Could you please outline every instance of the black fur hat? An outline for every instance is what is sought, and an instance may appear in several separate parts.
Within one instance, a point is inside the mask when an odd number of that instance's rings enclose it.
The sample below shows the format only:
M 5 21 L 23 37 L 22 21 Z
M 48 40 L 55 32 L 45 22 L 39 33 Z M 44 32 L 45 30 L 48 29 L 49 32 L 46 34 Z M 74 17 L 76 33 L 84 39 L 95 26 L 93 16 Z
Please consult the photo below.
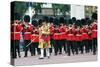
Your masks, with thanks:
M 69 19 L 68 22 L 68 24 L 72 24 L 72 19 Z
M 49 20 L 50 24 L 52 22 L 54 22 L 54 18 L 52 17 L 50 17 Z
M 97 19 L 97 13 L 93 13 L 92 15 L 92 19 L 98 20 Z
M 30 16 L 29 15 L 25 15 L 24 18 L 25 23 L 26 22 L 30 22 Z
M 82 25 L 81 20 L 76 20 L 76 24 L 77 26 L 81 26 Z
M 59 20 L 60 23 L 64 23 L 64 17 L 60 17 Z
M 39 19 L 38 22 L 39 25 L 41 25 L 43 20 L 41 19 Z
M 90 25 L 92 22 L 92 20 L 87 20 L 86 23 L 88 25 Z
M 49 19 L 48 16 L 44 16 L 43 18 L 43 22 L 44 22 L 48 23 Z
M 86 25 L 86 20 L 85 19 L 81 19 L 81 21 L 82 25 Z
M 76 17 L 72 17 L 72 21 L 76 21 Z
M 65 18 L 64 21 L 65 23 L 63 24 L 68 24 L 68 19 Z
M 37 26 L 38 26 L 37 20 L 32 20 L 32 25 Z
M 76 21 L 76 17 L 72 17 L 72 23 L 75 23 Z
M 55 25 L 59 25 L 59 20 L 56 16 L 54 19 L 54 23 Z

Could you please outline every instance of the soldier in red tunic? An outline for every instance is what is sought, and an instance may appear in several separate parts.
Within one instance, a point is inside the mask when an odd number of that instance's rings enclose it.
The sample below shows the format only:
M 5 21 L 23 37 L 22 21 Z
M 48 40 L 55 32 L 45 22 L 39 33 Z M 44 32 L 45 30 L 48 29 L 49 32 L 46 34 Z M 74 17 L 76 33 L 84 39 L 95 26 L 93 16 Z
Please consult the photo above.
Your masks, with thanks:
M 69 25 L 67 37 L 66 36 L 67 42 L 67 48 L 68 56 L 72 55 L 71 54 L 71 50 L 74 55 L 74 42 L 73 44 L 74 40 L 74 34 L 72 28 L 73 30 L 73 26 L 71 25 Z
M 92 18 L 94 21 L 92 25 L 92 32 L 93 44 L 93 55 L 96 55 L 97 47 L 97 21 L 98 17 L 97 19 L 98 14 L 95 12 L 92 14 Z
M 59 49 L 59 54 L 62 54 L 62 49 L 64 46 L 64 50 L 66 54 L 66 46 L 65 42 L 67 41 L 65 41 L 66 37 L 65 39 L 66 31 L 64 27 L 65 20 L 64 17 L 60 17 L 59 21 L 59 25 L 58 29 L 60 34 L 59 35 L 59 40 L 60 38 L 58 48 L 59 48 L 58 51 Z
M 58 48 L 60 39 L 59 36 L 59 32 L 57 24 L 55 27 L 53 37 L 54 43 L 53 47 L 54 45 L 54 51 L 56 56 L 58 53 Z
M 53 30 L 52 38 L 54 42 L 53 46 L 54 48 L 54 54 L 57 55 L 58 54 L 58 50 L 59 40 L 60 39 L 59 36 L 58 23 L 58 18 L 55 18 L 54 21 L 54 25 L 55 23 Z
M 77 26 L 76 33 L 76 39 L 77 47 L 76 47 L 78 51 L 78 54 L 80 50 L 82 55 L 83 54 L 83 50 L 82 41 L 82 34 L 80 26 Z
M 90 23 L 89 27 L 88 36 L 89 36 L 88 41 L 89 46 L 88 44 L 89 48 L 89 50 L 88 48 L 89 52 L 92 51 L 90 52 L 94 51 L 92 49 L 92 39 L 93 41 L 92 34 L 92 25 Z
M 12 19 L 11 24 L 11 57 L 13 58 L 17 58 L 17 53 L 18 51 L 18 56 L 21 57 L 20 54 L 20 48 L 19 44 L 20 40 L 20 33 L 22 29 L 22 28 L 20 24 L 20 17 L 19 13 L 15 13 L 14 15 L 15 16 L 10 19 Z M 16 52 L 16 50 L 17 50 L 17 51 Z
M 82 38 L 83 42 L 82 42 L 85 48 L 85 52 L 88 53 L 88 33 L 89 29 L 88 31 L 88 25 L 84 25 L 82 31 Z
M 92 47 L 93 45 L 93 55 L 95 55 L 97 50 L 97 21 L 94 21 L 92 25 L 92 33 L 93 43 Z
M 36 55 L 36 49 L 39 56 L 40 53 L 40 49 L 38 48 L 39 42 L 39 32 L 38 28 L 39 30 L 38 24 L 39 23 L 35 20 L 32 21 L 33 28 L 32 37 L 31 35 L 32 47 L 32 55 Z
M 24 43 L 25 55 L 24 57 L 27 57 L 27 53 L 30 48 L 31 56 L 32 54 L 31 49 L 32 51 L 32 45 L 27 46 L 31 41 L 32 29 L 33 29 L 31 24 L 29 23 L 30 21 L 30 16 L 29 15 L 25 15 L 24 17 L 23 28 L 23 33 Z
M 63 38 L 65 42 L 63 46 L 64 46 L 64 50 L 66 54 L 67 52 L 67 38 L 66 40 L 68 33 L 68 27 L 65 23 L 63 30 L 64 28 L 64 33 L 62 34 L 62 38 Z
M 52 17 L 49 18 L 50 26 L 50 30 L 51 34 L 50 32 L 50 38 L 51 48 L 49 48 L 50 54 L 51 56 L 53 46 L 54 44 L 53 36 L 54 30 L 54 18 Z

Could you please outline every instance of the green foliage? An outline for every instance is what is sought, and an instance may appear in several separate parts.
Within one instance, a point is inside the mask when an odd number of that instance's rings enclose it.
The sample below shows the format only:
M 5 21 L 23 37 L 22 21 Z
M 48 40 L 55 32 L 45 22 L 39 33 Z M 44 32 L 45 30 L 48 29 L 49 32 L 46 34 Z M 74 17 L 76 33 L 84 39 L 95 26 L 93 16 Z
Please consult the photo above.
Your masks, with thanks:
M 25 15 L 24 14 L 28 8 L 28 5 L 27 7 L 26 2 L 15 2 L 14 9 L 14 11 L 21 14 L 21 15 Z
M 58 4 L 52 4 L 52 8 L 55 16 L 56 14 L 57 16 L 57 12 L 58 8 L 59 10 L 62 14 L 62 15 L 66 15 L 67 14 L 65 13 L 70 11 L 70 5 Z M 21 14 L 22 17 L 28 8 L 28 6 L 26 6 L 30 3 L 28 2 L 15 2 L 14 9 L 14 11 Z M 37 14 L 42 12 L 42 5 L 44 4 L 48 4 L 46 3 L 34 3 L 36 2 L 32 3 L 31 7 L 32 6 L 33 9 L 34 7 L 36 14 L 37 16 Z
M 37 15 L 38 12 L 41 13 L 43 3 L 32 3 L 32 8 L 34 8 L 36 12 Z

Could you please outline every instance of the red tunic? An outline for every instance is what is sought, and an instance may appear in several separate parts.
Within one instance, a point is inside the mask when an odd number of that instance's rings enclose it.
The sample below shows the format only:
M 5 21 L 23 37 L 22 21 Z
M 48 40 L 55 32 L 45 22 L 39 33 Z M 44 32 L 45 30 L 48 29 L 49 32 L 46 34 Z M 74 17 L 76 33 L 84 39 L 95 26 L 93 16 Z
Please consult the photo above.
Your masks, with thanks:
M 70 41 L 74 41 L 75 39 L 74 33 L 73 33 L 72 29 L 68 31 L 68 36 L 67 34 L 66 40 Z
M 22 29 L 22 26 L 19 24 L 12 24 L 11 27 L 11 40 L 20 40 L 20 33 Z
M 63 27 L 59 27 L 59 29 L 60 35 L 59 33 L 60 37 L 59 35 L 60 40 L 62 40 L 66 39 L 66 29 Z
M 34 31 L 31 37 L 31 41 L 34 42 L 32 43 L 39 42 L 39 32 L 38 31 Z
M 53 39 L 54 30 L 54 26 L 51 26 L 50 29 L 50 33 L 51 31 L 50 35 L 50 39 Z
M 89 38 L 88 33 L 88 29 L 82 29 L 82 40 L 87 40 Z
M 27 29 L 23 28 L 24 36 L 24 40 L 31 40 L 32 31 L 33 27 L 32 29 L 33 26 L 30 24 L 28 24 L 29 27 Z
M 82 35 L 80 31 L 80 30 L 76 32 L 76 36 L 75 40 L 78 41 L 82 41 Z
M 66 41 L 68 39 L 67 35 L 68 37 L 68 28 L 66 26 L 65 31 L 65 37 Z
M 92 27 L 92 38 L 97 38 L 97 25 L 95 23 Z
M 60 33 L 58 29 L 56 29 L 55 31 L 54 29 L 53 39 L 56 40 L 61 40 L 60 37 Z
M 89 35 L 88 40 L 92 40 L 93 39 L 91 35 L 90 37 Z
M 32 33 L 31 40 L 33 43 L 38 42 L 39 42 L 39 35 L 33 34 Z

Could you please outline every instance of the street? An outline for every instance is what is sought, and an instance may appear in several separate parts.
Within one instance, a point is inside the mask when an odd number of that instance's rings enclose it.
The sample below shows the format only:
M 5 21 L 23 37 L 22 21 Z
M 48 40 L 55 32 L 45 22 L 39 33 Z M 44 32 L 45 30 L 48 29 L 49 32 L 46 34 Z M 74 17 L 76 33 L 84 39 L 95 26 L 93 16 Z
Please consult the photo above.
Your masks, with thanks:
M 51 55 L 49 59 L 46 57 L 43 59 L 39 59 L 39 55 L 34 56 L 30 56 L 30 52 L 29 55 L 29 56 L 25 58 L 24 56 L 24 52 L 21 52 L 21 58 L 19 58 L 15 59 L 15 66 L 21 66 L 25 65 L 23 66 L 29 65 L 33 65 L 46 64 L 53 64 L 66 63 L 79 62 L 83 62 L 92 61 L 96 61 L 97 59 L 97 55 L 92 55 L 92 53 L 88 53 L 86 54 L 87 53 L 75 55 L 67 56 L 67 54 L 64 54 L 64 53 L 60 55 L 55 56 L 54 54 Z

